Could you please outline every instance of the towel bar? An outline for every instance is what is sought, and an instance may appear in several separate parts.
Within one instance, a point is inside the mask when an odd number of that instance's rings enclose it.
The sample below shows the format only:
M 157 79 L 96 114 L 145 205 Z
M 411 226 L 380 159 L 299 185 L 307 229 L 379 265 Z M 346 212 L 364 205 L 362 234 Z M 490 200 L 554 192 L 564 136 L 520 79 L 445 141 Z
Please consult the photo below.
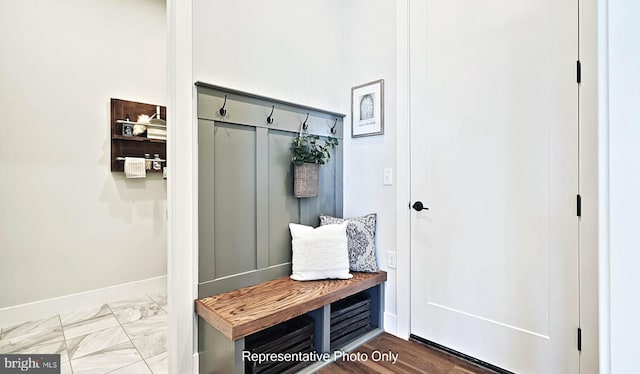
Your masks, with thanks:
M 144 159 L 150 161 L 162 162 L 166 162 L 166 160 L 164 159 L 155 159 L 151 158 L 153 159 Z M 120 161 L 123 161 L 127 158 L 123 157 L 117 157 L 116 159 Z M 141 158 L 140 156 L 139 158 Z

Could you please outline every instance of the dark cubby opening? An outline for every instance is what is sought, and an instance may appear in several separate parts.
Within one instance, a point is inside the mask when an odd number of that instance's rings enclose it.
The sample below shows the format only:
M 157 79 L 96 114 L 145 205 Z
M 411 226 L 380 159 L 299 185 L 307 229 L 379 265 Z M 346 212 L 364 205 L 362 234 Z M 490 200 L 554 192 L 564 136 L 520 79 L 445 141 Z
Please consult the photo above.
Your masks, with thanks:
M 314 343 L 314 321 L 310 318 L 306 316 L 300 316 L 246 337 L 245 340 L 245 349 L 252 353 L 309 353 L 315 351 Z M 312 363 L 307 361 L 286 361 L 264 362 L 260 363 L 249 360 L 245 360 L 245 373 L 275 374 L 294 373 Z
M 331 304 L 330 346 L 332 351 L 338 348 L 360 336 L 376 328 L 371 324 L 371 299 L 367 293 L 362 292 Z

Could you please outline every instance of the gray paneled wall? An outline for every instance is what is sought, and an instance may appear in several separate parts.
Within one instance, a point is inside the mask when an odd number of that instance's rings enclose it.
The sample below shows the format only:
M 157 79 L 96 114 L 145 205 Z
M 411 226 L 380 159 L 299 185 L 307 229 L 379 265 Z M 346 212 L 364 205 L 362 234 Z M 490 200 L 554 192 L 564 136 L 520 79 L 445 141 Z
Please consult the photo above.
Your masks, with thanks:
M 257 191 L 256 128 L 248 126 L 241 126 L 223 123 L 217 123 L 214 127 L 214 155 L 213 162 L 214 166 L 213 191 L 201 190 L 203 194 L 212 192 L 214 196 L 214 222 L 213 226 L 214 238 L 214 278 L 220 278 L 257 269 L 257 232 L 252 226 L 256 221 L 257 213 L 256 189 Z
M 288 228 L 283 222 L 300 222 L 300 205 L 299 200 L 293 196 L 293 169 L 291 165 L 290 145 L 292 140 L 297 134 L 276 130 L 269 132 L 269 155 L 268 208 L 269 254 L 269 266 L 290 262 L 291 256 L 291 240 Z
M 317 226 L 319 214 L 342 216 L 342 144 L 335 150 L 329 163 L 321 166 L 319 193 L 317 198 L 296 199 L 293 195 L 293 167 L 290 148 L 292 139 L 297 136 L 308 112 L 308 132 L 327 137 L 333 124 L 337 121 L 335 137 L 342 139 L 343 115 L 197 82 L 198 91 L 199 167 L 199 297 L 205 297 L 290 274 L 291 244 L 288 223 L 293 222 Z M 223 117 L 218 110 L 224 105 L 225 95 L 227 112 Z M 265 120 L 274 106 L 272 125 Z

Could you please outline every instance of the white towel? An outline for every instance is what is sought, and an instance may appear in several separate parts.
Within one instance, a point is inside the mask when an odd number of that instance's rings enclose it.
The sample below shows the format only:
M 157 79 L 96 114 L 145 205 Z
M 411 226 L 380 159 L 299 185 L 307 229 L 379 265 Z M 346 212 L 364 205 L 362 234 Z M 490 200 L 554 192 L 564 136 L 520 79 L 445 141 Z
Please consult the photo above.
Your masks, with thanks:
M 124 166 L 124 170 L 126 178 L 146 178 L 145 162 L 145 158 L 141 158 L 125 157 Z

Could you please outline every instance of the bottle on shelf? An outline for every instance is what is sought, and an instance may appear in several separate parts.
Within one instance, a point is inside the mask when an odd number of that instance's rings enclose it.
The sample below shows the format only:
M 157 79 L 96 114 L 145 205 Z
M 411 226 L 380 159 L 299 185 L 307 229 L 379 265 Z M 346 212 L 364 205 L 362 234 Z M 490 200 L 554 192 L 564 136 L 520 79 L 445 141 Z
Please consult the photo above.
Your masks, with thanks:
M 161 166 L 160 155 L 158 154 L 154 154 L 153 167 L 153 169 L 157 171 L 161 170 Z
M 145 169 L 147 170 L 151 170 L 152 164 L 151 158 L 150 154 L 147 153 L 143 156 L 145 156 Z

